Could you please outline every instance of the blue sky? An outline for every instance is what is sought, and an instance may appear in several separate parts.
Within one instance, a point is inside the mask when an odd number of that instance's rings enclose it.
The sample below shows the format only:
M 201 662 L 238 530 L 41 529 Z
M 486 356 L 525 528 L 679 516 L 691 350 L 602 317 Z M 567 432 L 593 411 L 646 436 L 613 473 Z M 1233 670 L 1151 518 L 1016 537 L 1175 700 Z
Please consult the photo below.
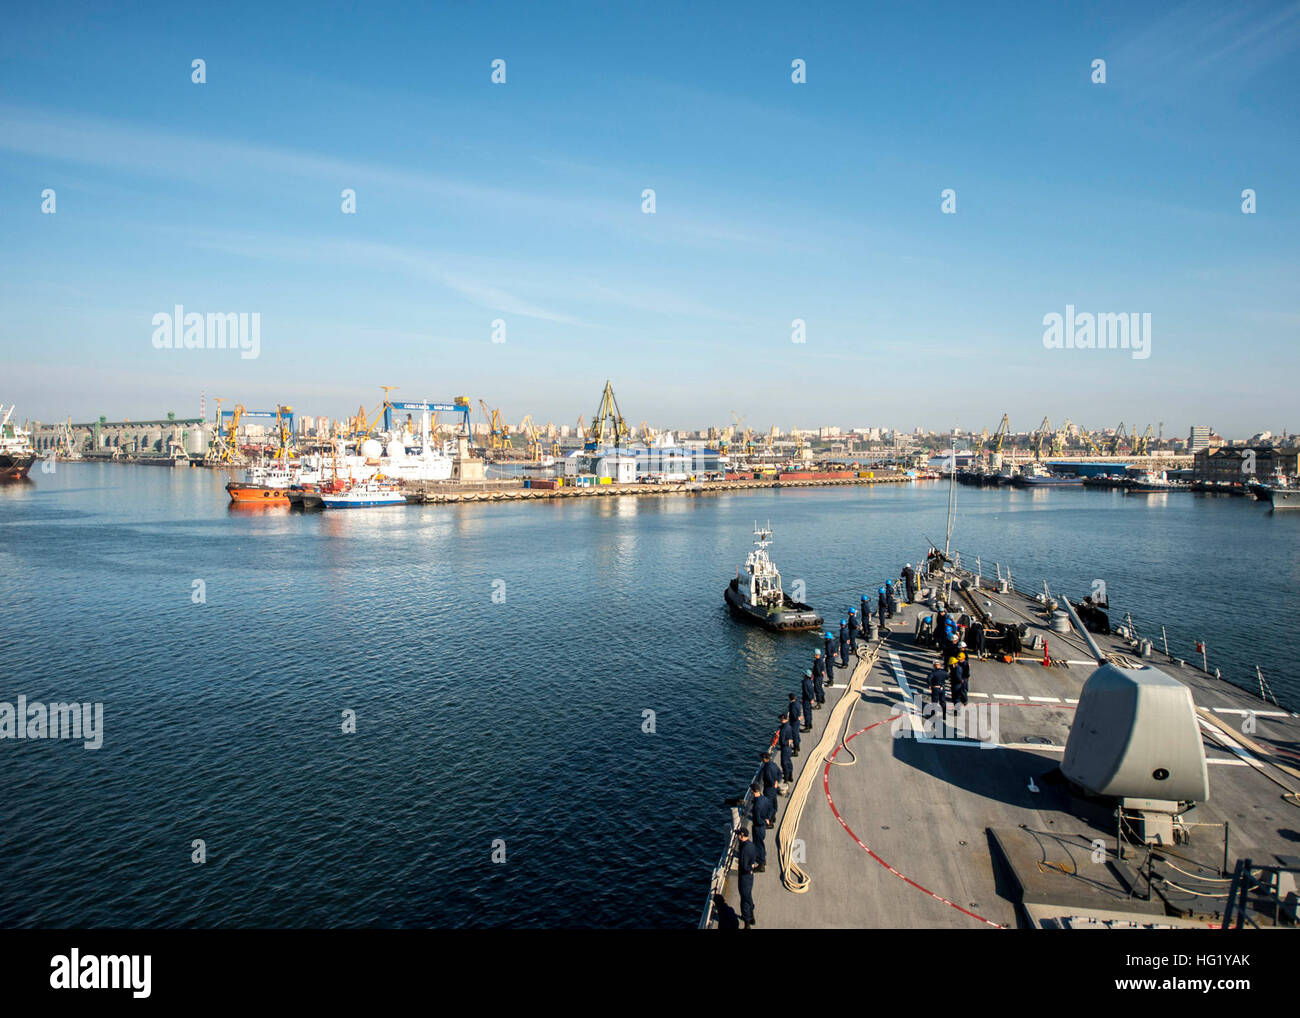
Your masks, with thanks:
M 0 285 L 4 344 L 0 399 L 37 419 L 196 414 L 200 391 L 260 407 L 286 401 L 302 412 L 341 415 L 399 385 L 398 399 L 482 397 L 508 418 L 569 423 L 591 414 L 607 377 L 631 421 L 686 428 L 727 423 L 733 410 L 757 426 L 995 427 L 1004 411 L 1019 431 L 1047 416 L 1097 427 L 1165 422 L 1166 435 L 1205 422 L 1230 435 L 1296 427 L 1300 296 L 1297 195 L 1300 4 L 817 4 L 813 13 L 785 3 L 464 3 L 426 5 L 127 5 L 115 10 L 59 2 L 8 11 L 0 49 Z M 153 348 L 152 317 L 180 303 L 189 311 L 261 313 L 261 355 Z M 1045 349 L 1043 317 L 1070 304 L 1089 312 L 1152 314 L 1151 354 Z M 342 188 L 356 190 L 357 214 L 340 212 Z M 807 84 L 790 81 L 794 58 L 807 61 Z M 1243 189 L 1255 189 L 1259 211 L 1242 214 Z M 40 212 L 44 188 L 57 192 L 55 215 Z M 206 84 L 191 83 L 193 59 L 206 60 Z M 941 214 L 943 189 L 956 191 L 956 214 Z M 656 190 L 656 214 L 642 213 L 642 189 Z M 506 84 L 489 80 L 495 58 L 506 60 Z M 1106 60 L 1106 84 L 1091 82 L 1093 59 Z M 806 321 L 806 343 L 791 342 L 793 319 Z M 506 321 L 506 342 L 491 342 L 492 320 Z

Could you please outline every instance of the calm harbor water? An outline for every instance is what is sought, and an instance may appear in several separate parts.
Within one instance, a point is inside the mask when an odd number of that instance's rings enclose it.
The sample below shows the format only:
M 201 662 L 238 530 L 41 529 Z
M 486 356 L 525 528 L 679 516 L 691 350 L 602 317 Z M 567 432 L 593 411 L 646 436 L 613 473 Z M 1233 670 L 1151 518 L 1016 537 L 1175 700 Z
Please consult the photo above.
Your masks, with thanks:
M 62 464 L 30 485 L 0 488 L 0 609 L 5 625 L 0 700 L 103 702 L 103 748 L 56 741 L 0 741 L 0 926 L 685 926 L 696 922 L 723 836 L 723 800 L 752 775 L 758 748 L 816 642 L 809 636 L 771 636 L 731 621 L 721 591 L 750 546 L 753 521 L 772 521 L 774 560 L 829 619 L 924 554 L 927 535 L 942 541 L 948 491 L 944 484 L 371 510 L 312 514 L 228 510 L 221 473 L 100 464 Z M 1257 663 L 1287 706 L 1300 706 L 1295 620 L 1300 612 L 1300 513 L 1271 514 L 1256 502 L 1181 494 L 1141 497 L 1090 491 L 959 490 L 954 543 L 967 561 L 1010 564 L 1018 587 L 1082 594 L 1104 578 L 1116 617 L 1129 610 L 1144 633 L 1167 626 L 1172 652 L 1191 659 L 1199 637 L 1226 678 L 1253 689 Z M 194 840 L 206 843 L 207 862 L 191 862 Z M 347 710 L 356 712 L 356 734 L 341 732 Z M 505 863 L 492 861 L 496 840 L 504 841 Z M 645 711 L 654 711 L 654 734 L 643 733 Z

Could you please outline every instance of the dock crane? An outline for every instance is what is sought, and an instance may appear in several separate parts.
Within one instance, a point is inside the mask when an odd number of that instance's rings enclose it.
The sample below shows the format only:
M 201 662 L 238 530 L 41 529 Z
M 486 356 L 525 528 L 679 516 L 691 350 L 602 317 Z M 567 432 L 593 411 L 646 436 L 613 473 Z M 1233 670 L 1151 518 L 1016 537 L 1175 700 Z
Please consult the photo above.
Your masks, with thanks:
M 1108 447 L 1110 456 L 1117 455 L 1123 441 L 1129 439 L 1125 429 L 1125 424 L 1121 421 L 1112 438 Z
M 205 453 L 205 462 L 209 463 L 230 462 L 233 457 L 233 446 L 227 437 L 234 434 L 243 411 L 243 405 L 237 405 L 229 427 L 223 433 L 221 406 L 228 398 L 216 397 L 215 401 L 217 406 L 216 423 L 212 441 Z
M 1147 454 L 1150 440 L 1153 436 L 1153 429 L 1152 425 L 1148 424 L 1142 437 L 1136 440 L 1133 446 L 1133 454 L 1136 456 L 1142 456 Z
M 595 451 L 603 446 L 613 445 L 617 448 L 630 434 L 628 426 L 620 411 L 614 393 L 611 382 L 607 379 L 597 412 L 593 416 L 589 439 L 585 444 L 585 451 Z
M 291 406 L 283 405 L 277 405 L 275 413 L 275 426 L 277 437 L 277 448 L 272 458 L 287 460 L 294 452 L 293 415 Z
M 1052 438 L 1051 449 L 1052 455 L 1057 456 L 1062 455 L 1067 441 L 1072 423 L 1068 417 L 1061 428 L 1054 433 Z
M 1103 451 L 1092 438 L 1088 431 L 1081 429 L 1080 433 L 1087 446 L 1098 456 L 1102 456 L 1106 455 Z
M 239 427 L 246 410 L 242 403 L 235 405 L 234 409 L 223 413 L 218 405 L 217 431 L 214 440 L 214 450 L 209 451 L 214 462 L 231 463 L 243 459 L 236 445 Z M 222 420 L 226 416 L 230 417 L 223 432 L 221 425 Z
M 1050 420 L 1045 416 L 1036 433 L 1034 433 L 1035 447 L 1035 460 L 1042 460 L 1043 444 L 1051 430 Z
M 1009 417 L 1007 413 L 1004 413 L 1000 423 L 993 437 L 993 447 L 991 451 L 993 457 L 1000 456 L 1004 442 L 1009 432 Z
M 517 432 L 525 437 L 526 458 L 531 461 L 540 461 L 542 457 L 540 440 L 538 430 L 531 415 L 527 415 L 520 423 Z
M 504 452 L 506 445 L 506 429 L 502 421 L 500 410 L 491 408 L 480 398 L 480 403 L 488 428 L 487 449 L 492 452 Z

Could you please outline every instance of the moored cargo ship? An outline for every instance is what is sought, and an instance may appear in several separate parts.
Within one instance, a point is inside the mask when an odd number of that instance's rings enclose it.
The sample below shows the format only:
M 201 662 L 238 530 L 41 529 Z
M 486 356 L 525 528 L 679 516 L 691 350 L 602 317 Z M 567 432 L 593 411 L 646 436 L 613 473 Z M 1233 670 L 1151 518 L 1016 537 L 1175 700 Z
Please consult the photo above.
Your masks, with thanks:
M 0 421 L 0 482 L 9 482 L 27 480 L 31 465 L 40 457 L 36 452 L 31 442 L 30 432 L 10 422 L 16 406 L 11 405 Z

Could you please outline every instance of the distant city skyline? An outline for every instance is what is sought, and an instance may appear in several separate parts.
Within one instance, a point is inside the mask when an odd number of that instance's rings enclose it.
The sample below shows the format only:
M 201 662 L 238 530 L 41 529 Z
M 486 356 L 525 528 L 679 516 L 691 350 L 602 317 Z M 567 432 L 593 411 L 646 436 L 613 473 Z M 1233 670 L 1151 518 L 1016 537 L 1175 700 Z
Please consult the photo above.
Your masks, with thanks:
M 889 424 L 792 424 L 756 423 L 744 418 L 738 428 L 734 422 L 691 427 L 644 419 L 644 423 L 655 433 L 672 432 L 681 435 L 701 434 L 712 428 L 751 429 L 756 437 L 767 436 L 775 426 L 781 439 L 797 433 L 821 439 L 852 438 L 856 441 L 889 442 L 896 436 L 909 440 L 920 437 L 939 438 L 952 435 L 952 428 L 935 429 L 919 426 L 904 428 Z M 1266 442 L 1284 441 L 1291 445 L 1297 437 L 1290 429 L 1259 427 L 1242 434 L 1227 434 L 1212 425 L 1196 424 L 1180 430 L 1161 429 L 1158 422 L 1150 422 L 1152 441 L 1189 445 L 1193 428 L 1205 431 L 1204 437 L 1237 444 L 1258 438 Z M 44 426 L 55 425 L 71 417 L 73 424 L 91 423 L 102 417 L 113 423 L 164 420 L 169 412 L 178 420 L 198 419 L 215 422 L 219 408 L 204 399 L 205 405 L 191 414 L 171 407 L 157 413 L 114 416 L 106 414 L 73 414 L 51 419 L 20 418 Z M 1070 428 L 1072 433 L 1085 432 L 1095 435 L 1112 435 L 1121 424 L 1133 439 L 1143 435 L 1146 426 L 1130 420 L 1097 427 L 1066 419 L 1055 421 L 1048 420 L 1052 434 Z M 332 415 L 293 404 L 285 404 L 293 414 L 295 431 L 318 430 L 321 422 L 336 423 L 353 417 L 360 407 Z M 532 422 L 540 430 L 552 425 L 564 437 L 576 434 L 576 421 L 542 419 Z M 473 435 L 487 434 L 488 423 L 477 409 L 470 415 Z M 1021 437 L 1038 433 L 1042 419 L 1027 427 L 1009 426 L 1009 436 Z M 255 434 L 273 427 L 264 420 L 244 419 L 244 426 Z M 957 435 L 979 439 L 986 427 L 966 428 L 957 425 Z M 418 414 L 395 411 L 393 417 L 396 425 L 409 418 L 418 423 Z M 625 418 L 639 440 L 643 419 Z M 503 421 L 512 435 L 516 434 L 523 418 Z M 442 414 L 443 427 L 455 427 L 456 414 Z M 275 412 L 273 405 L 246 408 L 263 412 Z M 379 408 L 379 403 L 363 409 L 372 417 Z M 234 404 L 227 400 L 220 409 L 225 412 L 232 411 Z M 986 428 L 991 439 L 997 432 L 997 425 Z M 396 392 L 391 398 L 400 402 L 403 398 Z M 583 414 L 584 421 L 590 425 L 589 415 Z
M 198 416 L 199 390 L 254 409 L 282 403 L 335 418 L 378 404 L 382 385 L 400 386 L 394 398 L 486 401 L 512 423 L 589 420 L 608 377 L 629 422 L 688 431 L 731 424 L 733 411 L 757 429 L 831 426 L 993 432 L 1006 412 L 1015 432 L 1069 419 L 1090 429 L 1159 426 L 1172 438 L 1206 423 L 1227 439 L 1296 427 L 1300 324 L 1298 68 L 1300 3 L 1189 4 L 1162 11 L 1113 2 L 1048 8 L 941 3 L 878 11 L 837 3 L 810 12 L 772 3 L 701 9 L 688 4 L 463 5 L 386 15 L 383 6 L 120 11 L 59 2 L 11 11 L 0 47 L 0 300 L 5 308 L 0 400 L 28 420 Z M 212 341 L 211 316 L 258 315 L 257 350 L 187 348 L 188 314 L 200 316 L 192 341 Z

